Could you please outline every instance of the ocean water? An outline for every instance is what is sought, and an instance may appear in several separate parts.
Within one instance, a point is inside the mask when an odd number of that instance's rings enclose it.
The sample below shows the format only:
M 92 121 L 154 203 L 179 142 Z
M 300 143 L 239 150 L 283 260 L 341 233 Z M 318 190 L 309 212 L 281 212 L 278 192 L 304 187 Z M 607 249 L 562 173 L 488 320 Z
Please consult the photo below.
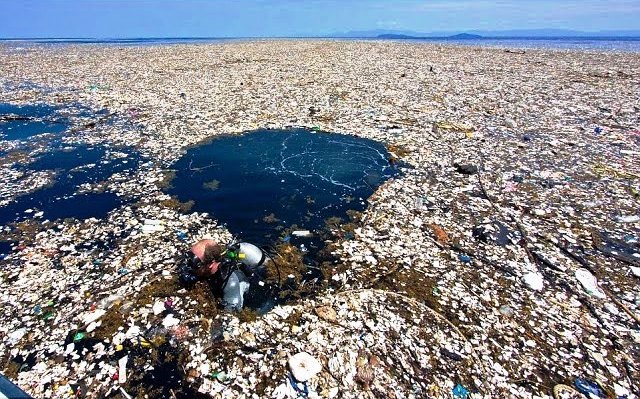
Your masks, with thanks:
M 33 136 L 45 133 L 63 133 L 67 128 L 67 121 L 56 113 L 57 109 L 53 106 L 44 104 L 38 105 L 16 105 L 4 103 L 0 103 L 0 140 L 22 140 L 27 139 Z
M 14 49 L 20 50 L 35 45 L 76 45 L 80 44 L 95 45 L 130 46 L 147 46 L 185 44 L 199 44 L 216 43 L 232 41 L 261 40 L 335 40 L 348 41 L 371 40 L 390 40 L 408 42 L 421 42 L 468 46 L 481 46 L 524 49 L 559 49 L 572 50 L 607 51 L 640 52 L 640 37 L 549 37 L 545 38 L 531 37 L 510 38 L 453 39 L 445 38 L 410 39 L 345 38 L 218 38 L 137 38 L 115 39 L 31 39 L 27 40 L 7 39 L 0 39 L 0 45 L 4 44 Z
M 307 265 L 318 264 L 316 254 L 325 245 L 318 231 L 324 228 L 326 218 L 338 217 L 348 221 L 347 210 L 364 211 L 367 198 L 386 180 L 398 174 L 398 170 L 389 163 L 389 155 L 383 144 L 359 137 L 300 129 L 263 130 L 216 138 L 208 143 L 192 148 L 171 167 L 177 171 L 176 176 L 167 192 L 178 197 L 181 202 L 195 200 L 193 211 L 206 212 L 222 223 L 240 240 L 266 248 L 281 242 L 288 242 L 300 249 Z M 277 293 L 283 288 L 269 284 L 256 284 L 261 276 L 253 276 L 251 282 L 251 288 L 245 296 L 245 306 L 263 314 L 285 298 L 279 298 Z M 316 269 L 311 268 L 304 273 L 303 280 L 309 281 L 322 276 Z M 300 237 L 290 233 L 296 230 L 309 230 L 314 236 Z
M 114 173 L 132 169 L 138 166 L 139 156 L 130 150 L 127 158 L 111 157 L 111 150 L 107 147 L 63 144 L 64 136 L 79 118 L 94 118 L 104 116 L 106 111 L 102 110 L 95 113 L 88 108 L 78 104 L 55 105 L 47 104 L 32 104 L 20 105 L 0 103 L 0 158 L 9 157 L 18 154 L 29 154 L 28 160 L 14 164 L 11 168 L 23 171 L 28 175 L 34 171 L 48 171 L 55 172 L 55 178 L 52 184 L 16 198 L 8 204 L 0 207 L 0 225 L 32 218 L 36 213 L 43 212 L 41 218 L 52 220 L 68 218 L 85 219 L 91 217 L 103 217 L 110 211 L 122 204 L 124 200 L 112 193 L 94 193 L 78 194 L 78 187 L 85 183 L 94 183 L 105 180 Z M 3 146 L 10 141 L 11 146 Z
M 178 171 L 169 192 L 183 201 L 195 200 L 194 211 L 207 212 L 227 226 L 231 232 L 243 240 L 261 245 L 269 245 L 281 239 L 283 229 L 296 225 L 299 230 L 315 230 L 324 227 L 325 219 L 336 216 L 347 219 L 346 211 L 351 209 L 361 211 L 365 208 L 367 199 L 378 186 L 399 172 L 388 162 L 389 155 L 383 144 L 359 137 L 297 129 L 285 130 L 263 130 L 213 139 L 210 143 L 192 148 L 172 167 Z M 320 247 L 323 242 L 311 240 L 304 242 L 308 249 Z
M 92 217 L 102 218 L 109 212 L 124 203 L 124 199 L 112 193 L 90 193 L 78 194 L 78 187 L 85 183 L 95 183 L 105 180 L 113 174 L 130 170 L 136 169 L 141 158 L 136 154 L 131 152 L 127 158 L 111 159 L 108 155 L 106 147 L 74 146 L 55 149 L 42 155 L 26 165 L 20 165 L 15 167 L 38 171 L 51 170 L 56 172 L 54 183 L 48 187 L 41 188 L 31 193 L 19 197 L 14 201 L 0 208 L 0 225 L 31 218 L 38 212 L 43 212 L 42 219 L 54 220 L 68 218 L 84 219 Z
M 633 52 L 640 52 L 640 38 L 581 38 L 559 37 L 557 38 L 490 38 L 468 39 L 411 39 L 406 41 L 411 42 L 427 42 L 465 46 L 474 46 L 519 49 L 551 49 L 585 51 L 610 51 Z
M 0 241 L 0 260 L 1 260 L 7 255 L 11 252 L 13 244 L 13 243 L 6 241 Z

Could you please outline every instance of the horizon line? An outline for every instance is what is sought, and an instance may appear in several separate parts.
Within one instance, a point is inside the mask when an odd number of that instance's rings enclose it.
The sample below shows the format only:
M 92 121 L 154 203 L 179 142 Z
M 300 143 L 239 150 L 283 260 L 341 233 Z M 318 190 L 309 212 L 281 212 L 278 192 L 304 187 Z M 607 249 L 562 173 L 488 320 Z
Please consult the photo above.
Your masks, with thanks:
M 381 33 L 375 36 L 350 36 L 350 32 L 321 35 L 306 35 L 308 34 L 294 35 L 254 36 L 149 36 L 95 37 L 74 36 L 66 37 L 0 37 L 0 41 L 24 41 L 47 40 L 125 40 L 132 41 L 144 39 L 147 40 L 181 40 L 185 39 L 194 40 L 223 40 L 246 39 L 295 39 L 299 38 L 338 39 L 342 38 L 353 39 L 375 39 L 382 35 L 394 35 L 394 33 Z M 559 36 L 549 35 L 514 35 L 500 36 L 490 35 L 486 36 L 474 34 L 483 39 L 509 39 L 520 38 L 524 39 L 579 38 L 589 39 L 598 38 L 640 38 L 640 29 L 632 35 L 624 35 L 606 34 L 607 31 L 594 32 L 574 31 L 578 33 L 591 33 L 592 35 L 586 36 L 580 36 L 563 35 Z M 442 33 L 443 36 L 432 35 L 422 36 L 414 36 L 407 34 L 396 34 L 402 36 L 407 36 L 406 39 L 436 39 L 451 38 L 454 36 L 467 34 L 469 33 L 464 31 L 460 33 Z M 354 31 L 354 33 L 368 31 Z M 596 33 L 600 33 L 600 35 L 594 35 Z

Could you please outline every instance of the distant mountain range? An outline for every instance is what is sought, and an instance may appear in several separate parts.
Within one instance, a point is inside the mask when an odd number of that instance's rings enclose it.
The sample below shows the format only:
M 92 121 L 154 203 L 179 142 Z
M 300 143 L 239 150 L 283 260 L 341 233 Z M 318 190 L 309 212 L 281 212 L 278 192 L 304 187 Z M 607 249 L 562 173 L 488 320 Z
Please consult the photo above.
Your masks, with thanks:
M 443 38 L 467 39 L 488 38 L 539 38 L 572 37 L 590 38 L 597 37 L 640 37 L 640 30 L 613 30 L 593 32 L 589 32 L 573 30 L 555 29 L 531 29 L 491 31 L 487 30 L 451 31 L 422 32 L 399 30 L 392 30 L 374 29 L 376 30 L 356 31 L 352 31 L 328 35 L 328 37 L 341 38 L 370 38 L 393 39 Z
M 426 37 L 413 36 L 401 34 L 380 34 L 374 38 L 383 39 L 393 39 L 397 40 L 404 39 L 421 39 Z M 460 40 L 469 39 L 480 39 L 484 36 L 474 34 L 462 33 L 459 34 L 443 37 L 449 39 L 456 39 Z

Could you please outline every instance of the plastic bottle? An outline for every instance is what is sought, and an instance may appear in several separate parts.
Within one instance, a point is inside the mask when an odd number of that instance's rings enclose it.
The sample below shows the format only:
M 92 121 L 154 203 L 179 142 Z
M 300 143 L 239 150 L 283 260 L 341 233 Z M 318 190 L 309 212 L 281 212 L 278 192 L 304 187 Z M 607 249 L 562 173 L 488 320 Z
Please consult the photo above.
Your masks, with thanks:
M 228 279 L 223 291 L 223 305 L 227 311 L 238 311 L 242 309 L 244 301 L 244 295 L 249 288 L 250 284 L 244 273 L 239 270 L 235 270 Z

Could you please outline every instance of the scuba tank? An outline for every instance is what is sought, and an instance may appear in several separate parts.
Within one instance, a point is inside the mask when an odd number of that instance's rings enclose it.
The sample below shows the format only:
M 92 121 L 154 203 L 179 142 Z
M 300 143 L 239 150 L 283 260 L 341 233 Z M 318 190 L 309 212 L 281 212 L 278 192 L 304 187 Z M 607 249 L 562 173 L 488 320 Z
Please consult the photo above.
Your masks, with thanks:
M 262 274 L 265 270 L 265 263 L 268 256 L 265 252 L 256 245 L 244 242 L 236 242 L 229 245 L 224 253 L 226 258 L 225 265 L 226 272 L 222 272 L 223 279 L 221 285 L 223 293 L 222 304 L 227 311 L 239 311 L 243 308 L 244 302 L 244 296 L 251 286 L 250 277 L 256 274 Z
M 230 245 L 227 250 L 226 253 L 227 258 L 238 261 L 244 265 L 249 272 L 254 273 L 264 269 L 264 264 L 268 256 L 258 247 L 256 245 L 244 242 L 241 242 Z

